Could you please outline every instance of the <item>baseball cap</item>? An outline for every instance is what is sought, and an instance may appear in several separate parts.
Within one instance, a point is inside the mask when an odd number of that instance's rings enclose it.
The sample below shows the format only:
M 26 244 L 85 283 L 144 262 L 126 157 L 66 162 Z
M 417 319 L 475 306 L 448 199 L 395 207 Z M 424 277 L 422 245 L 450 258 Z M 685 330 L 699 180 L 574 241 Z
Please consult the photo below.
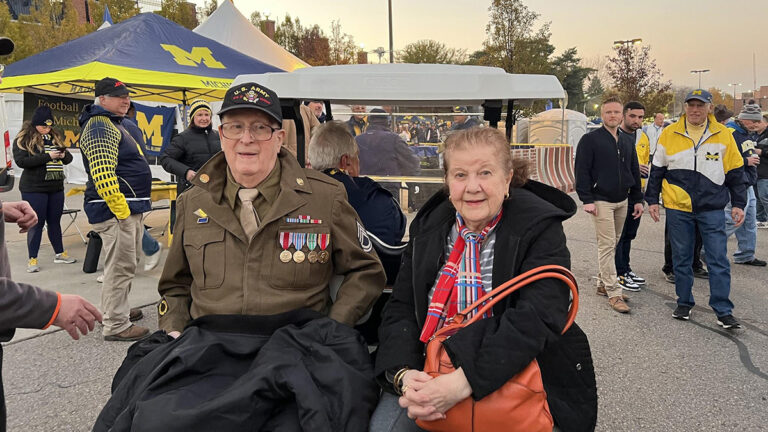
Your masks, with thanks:
M 255 109 L 263 112 L 274 119 L 279 123 L 282 123 L 282 111 L 278 96 L 274 91 L 254 82 L 248 82 L 230 87 L 227 91 L 224 97 L 221 109 L 216 113 L 220 116 L 229 111 L 237 109 Z
M 12 53 L 15 45 L 11 39 L 6 37 L 0 37 L 0 55 L 8 55 Z
M 712 94 L 707 91 L 703 89 L 697 89 L 688 93 L 685 99 L 685 103 L 691 100 L 697 100 L 701 101 L 705 103 L 712 103 Z
M 128 89 L 125 84 L 114 78 L 106 77 L 96 82 L 95 87 L 95 96 L 100 96 L 104 95 L 109 96 L 123 96 L 134 92 Z
M 467 113 L 468 111 L 467 107 L 465 106 L 455 106 L 452 108 L 452 112 L 455 113 Z

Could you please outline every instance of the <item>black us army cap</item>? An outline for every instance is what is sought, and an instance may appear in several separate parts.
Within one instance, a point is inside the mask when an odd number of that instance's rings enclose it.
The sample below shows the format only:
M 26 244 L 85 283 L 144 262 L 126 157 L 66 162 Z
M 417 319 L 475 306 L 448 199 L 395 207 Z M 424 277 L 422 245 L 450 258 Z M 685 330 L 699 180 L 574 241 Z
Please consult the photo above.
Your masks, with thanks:
M 272 90 L 254 82 L 249 82 L 232 86 L 227 91 L 223 100 L 222 106 L 217 114 L 220 116 L 229 111 L 237 109 L 255 109 L 263 112 L 274 119 L 281 124 L 283 119 L 281 106 L 277 94 Z

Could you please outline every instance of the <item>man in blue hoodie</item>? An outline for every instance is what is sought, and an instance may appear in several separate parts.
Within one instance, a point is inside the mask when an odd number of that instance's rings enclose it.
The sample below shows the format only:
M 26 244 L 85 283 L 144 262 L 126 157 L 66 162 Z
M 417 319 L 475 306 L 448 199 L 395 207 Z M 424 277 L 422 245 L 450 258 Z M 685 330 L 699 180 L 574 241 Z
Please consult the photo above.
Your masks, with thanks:
M 730 237 L 735 232 L 738 243 L 738 249 L 733 256 L 734 263 L 753 266 L 766 266 L 766 261 L 756 258 L 755 253 L 757 240 L 756 197 L 753 186 L 757 184 L 757 167 L 760 162 L 760 157 L 755 150 L 757 138 L 752 131 L 762 120 L 760 105 L 747 103 L 743 107 L 736 120 L 728 122 L 726 126 L 731 130 L 739 150 L 743 157 L 747 196 L 747 204 L 744 210 L 745 214 L 744 223 L 737 228 L 733 222 L 730 214 L 731 210 L 730 204 L 725 207 L 727 235 Z
M 79 120 L 81 127 L 80 147 L 88 179 L 86 186 L 84 210 L 94 230 L 102 238 L 105 255 L 105 268 L 102 292 L 101 307 L 104 314 L 103 336 L 106 341 L 133 341 L 145 337 L 149 332 L 148 328 L 132 325 L 131 320 L 140 319 L 139 310 L 131 311 L 128 302 L 128 296 L 136 270 L 143 231 L 143 213 L 151 210 L 151 172 L 140 145 L 122 123 L 130 105 L 130 90 L 117 79 L 107 77 L 95 83 L 95 104 L 85 106 Z

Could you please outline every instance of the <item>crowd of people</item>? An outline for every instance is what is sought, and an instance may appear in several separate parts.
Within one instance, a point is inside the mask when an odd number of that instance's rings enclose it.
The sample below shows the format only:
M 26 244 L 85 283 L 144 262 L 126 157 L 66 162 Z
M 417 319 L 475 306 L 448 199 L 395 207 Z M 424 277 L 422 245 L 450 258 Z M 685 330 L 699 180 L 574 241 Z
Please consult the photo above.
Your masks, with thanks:
M 576 302 L 567 283 L 558 279 L 535 280 L 486 311 L 475 324 L 460 329 L 443 344 L 454 370 L 435 377 L 424 369 L 425 344 L 467 307 L 504 282 L 542 266 L 571 264 L 563 225 L 579 208 L 565 192 L 530 179 L 528 162 L 513 158 L 504 132 L 484 126 L 463 107 L 454 107 L 450 134 L 435 125 L 393 129 L 387 109 L 355 106 L 348 122 L 326 121 L 321 101 L 310 101 L 300 109 L 307 147 L 305 168 L 296 160 L 297 123 L 284 118 L 277 93 L 254 81 L 230 87 L 217 113 L 203 100 L 190 103 L 188 126 L 159 157 L 164 168 L 179 180 L 173 240 L 158 283 L 158 331 L 132 323 L 142 317 L 127 301 L 147 233 L 142 219 L 151 206 L 151 175 L 140 130 L 128 116 L 132 90 L 118 79 L 107 77 L 95 83 L 95 100 L 81 114 L 80 150 L 88 176 L 83 209 L 104 244 L 104 270 L 101 303 L 98 309 L 83 299 L 12 282 L 3 229 L 0 233 L 0 340 L 9 341 L 15 328 L 61 326 L 75 339 L 100 323 L 104 341 L 137 341 L 113 382 L 113 393 L 97 419 L 94 430 L 255 430 L 338 430 L 417 431 L 448 418 L 453 407 L 467 400 L 481 401 L 536 362 L 546 394 L 548 428 L 565 431 L 594 431 L 597 418 L 597 389 L 587 335 L 567 318 Z M 606 98 L 601 107 L 603 126 L 580 139 L 575 158 L 576 193 L 594 222 L 598 254 L 597 291 L 617 313 L 630 313 L 628 291 L 638 291 L 647 282 L 631 268 L 631 247 L 647 203 L 651 219 L 660 221 L 660 203 L 666 208 L 665 235 L 670 253 L 664 268 L 678 295 L 673 318 L 688 320 L 695 302 L 692 293 L 693 277 L 709 278 L 711 307 L 723 329 L 739 328 L 731 300 L 727 237 L 735 232 L 739 246 L 734 263 L 764 267 L 754 252 L 759 217 L 757 196 L 768 209 L 768 175 L 759 169 L 768 149 L 768 121 L 753 104 L 746 104 L 732 123 L 711 106 L 711 94 L 698 89 L 686 96 L 684 117 L 665 128 L 661 113 L 644 129 L 645 108 L 640 102 Z M 35 271 L 42 228 L 47 225 L 56 263 L 71 263 L 57 227 L 63 204 L 63 165 L 73 160 L 52 129 L 50 110 L 38 109 L 14 142 L 15 157 L 23 163 L 22 202 L 2 203 L 3 218 L 28 232 L 29 271 Z M 365 175 L 416 175 L 420 164 L 407 143 L 417 142 L 443 141 L 443 189 L 431 197 L 411 222 L 391 295 L 381 314 L 377 349 L 373 355 L 353 327 L 366 321 L 388 283 L 376 245 L 401 245 L 408 222 L 393 194 Z M 5 411 L 0 375 L 0 430 L 5 426 Z M 220 116 L 219 130 L 212 129 L 212 115 Z
M 730 299 L 731 269 L 727 254 L 727 238 L 735 233 L 739 245 L 732 258 L 735 264 L 763 267 L 767 263 L 755 256 L 758 221 L 757 202 L 765 203 L 766 193 L 759 199 L 760 163 L 768 149 L 768 119 L 753 101 L 748 101 L 736 117 L 724 105 L 712 106 L 712 95 L 704 89 L 690 91 L 685 100 L 685 114 L 676 122 L 664 127 L 664 114 L 656 113 L 652 124 L 641 128 L 646 109 L 638 101 L 623 103 L 615 98 L 606 99 L 601 106 L 602 127 L 583 136 L 578 145 L 575 162 L 576 190 L 584 210 L 592 216 L 596 232 L 598 255 L 597 295 L 607 296 L 610 306 L 619 313 L 630 313 L 629 298 L 623 291 L 639 291 L 646 281 L 632 270 L 630 263 L 631 242 L 636 238 L 645 200 L 651 218 L 657 223 L 660 219 L 660 205 L 665 206 L 665 262 L 662 269 L 668 282 L 675 284 L 677 307 L 672 315 L 676 319 L 689 320 L 695 302 L 692 292 L 694 277 L 708 279 L 710 290 L 709 305 L 716 314 L 717 324 L 726 329 L 741 328 L 740 322 L 733 316 L 733 304 Z M 706 269 L 702 262 L 701 257 L 706 257 Z

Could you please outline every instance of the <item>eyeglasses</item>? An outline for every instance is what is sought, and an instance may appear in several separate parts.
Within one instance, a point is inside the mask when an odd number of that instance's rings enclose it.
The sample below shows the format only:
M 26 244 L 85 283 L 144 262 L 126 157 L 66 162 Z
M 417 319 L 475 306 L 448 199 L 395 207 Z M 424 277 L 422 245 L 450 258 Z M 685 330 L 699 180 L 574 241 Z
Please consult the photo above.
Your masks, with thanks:
M 221 124 L 221 132 L 224 137 L 228 139 L 237 140 L 241 139 L 244 135 L 247 129 L 253 139 L 259 141 L 265 141 L 272 138 L 274 131 L 280 130 L 282 128 L 274 128 L 268 125 L 259 123 L 254 123 L 247 127 L 242 123 L 238 122 L 230 122 Z

